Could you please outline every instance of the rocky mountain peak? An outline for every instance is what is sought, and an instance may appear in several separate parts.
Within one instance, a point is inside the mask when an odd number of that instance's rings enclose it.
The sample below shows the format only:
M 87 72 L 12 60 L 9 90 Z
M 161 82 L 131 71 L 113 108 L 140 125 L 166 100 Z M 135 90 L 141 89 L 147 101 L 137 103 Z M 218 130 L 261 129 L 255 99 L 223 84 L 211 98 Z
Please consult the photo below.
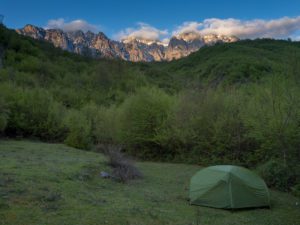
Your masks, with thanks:
M 45 30 L 36 26 L 29 24 L 28 24 L 23 27 L 25 28 L 15 30 L 20 34 L 24 35 L 29 36 L 35 39 L 44 39 L 46 32 Z
M 139 38 L 130 36 L 125 38 L 124 38 L 120 41 L 125 44 L 135 43 L 133 42 L 138 43 L 144 44 L 149 46 L 154 44 L 159 45 L 164 45 L 163 43 L 158 40 L 149 39 Z
M 84 32 L 79 30 L 77 31 L 65 32 L 59 29 L 45 29 L 31 25 L 26 25 L 24 28 L 15 30 L 20 34 L 32 37 L 33 39 L 45 40 L 51 43 L 55 46 L 71 52 L 98 58 L 120 58 L 127 61 L 167 61 L 184 57 L 198 50 L 205 45 L 212 45 L 219 42 L 223 43 L 239 41 L 239 39 L 233 36 L 216 35 L 216 34 L 201 35 L 195 32 L 188 32 L 176 35 L 171 38 L 168 44 L 155 40 L 134 37 L 130 36 L 119 41 L 115 41 L 108 38 L 104 33 L 100 32 L 96 34 L 90 31 Z
M 208 35 L 204 35 L 203 38 L 204 42 L 209 45 L 210 44 L 221 43 L 219 42 L 223 43 L 226 43 L 235 42 L 239 40 L 237 37 L 233 36 L 229 36 L 213 34 L 206 34 Z
M 186 33 L 182 33 L 175 36 L 178 39 L 184 40 L 185 42 L 189 42 L 201 39 L 202 37 L 199 33 L 193 32 L 184 32 Z

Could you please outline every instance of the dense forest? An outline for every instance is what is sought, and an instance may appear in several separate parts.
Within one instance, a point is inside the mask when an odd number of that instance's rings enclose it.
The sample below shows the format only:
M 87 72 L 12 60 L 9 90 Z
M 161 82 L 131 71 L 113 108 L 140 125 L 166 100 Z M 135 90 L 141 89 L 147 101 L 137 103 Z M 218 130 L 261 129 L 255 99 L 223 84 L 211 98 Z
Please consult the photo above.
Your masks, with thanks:
M 257 169 L 262 174 L 269 185 L 285 191 L 291 191 L 299 195 L 300 187 L 300 42 L 267 39 L 245 40 L 234 43 L 205 47 L 185 58 L 171 62 L 151 63 L 134 63 L 117 60 L 97 60 L 69 53 L 56 48 L 48 43 L 21 36 L 1 25 L 0 32 L 0 132 L 2 138 L 37 138 L 43 141 L 54 142 L 63 142 L 70 146 L 91 150 L 98 144 L 120 145 L 128 153 L 142 159 L 191 163 L 204 165 L 219 164 L 235 164 Z

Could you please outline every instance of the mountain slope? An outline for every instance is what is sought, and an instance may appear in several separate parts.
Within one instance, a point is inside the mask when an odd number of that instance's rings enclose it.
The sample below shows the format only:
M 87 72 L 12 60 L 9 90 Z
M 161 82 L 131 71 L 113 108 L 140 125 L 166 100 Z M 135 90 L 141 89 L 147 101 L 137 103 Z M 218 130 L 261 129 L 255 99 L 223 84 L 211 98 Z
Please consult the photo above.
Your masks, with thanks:
M 137 62 L 138 61 L 168 61 L 184 57 L 206 45 L 212 45 L 218 43 L 226 43 L 238 41 L 238 38 L 234 37 L 229 37 L 217 35 L 210 35 L 200 36 L 199 34 L 189 33 L 182 34 L 172 38 L 167 46 L 156 40 L 146 40 L 129 37 L 120 42 L 111 40 L 101 32 L 96 34 L 89 31 L 85 33 L 81 31 L 69 32 L 64 32 L 58 29 L 45 29 L 30 25 L 26 25 L 24 28 L 15 30 L 20 34 L 32 37 L 33 39 L 44 40 L 54 44 L 55 47 L 59 47 L 70 52 L 74 52 L 79 54 L 92 56 L 98 58 L 100 57 L 105 58 L 120 58 L 124 60 Z
M 3 65 L 6 70 L 13 67 L 15 71 L 22 73 L 28 73 L 26 79 L 21 79 L 17 76 L 13 79 L 19 79 L 21 80 L 17 82 L 26 84 L 25 80 L 31 80 L 38 84 L 44 83 L 48 86 L 56 85 L 67 88 L 80 86 L 89 87 L 89 89 L 98 92 L 105 93 L 111 95 L 105 90 L 108 88 L 112 91 L 119 86 L 123 86 L 123 91 L 134 90 L 134 86 L 139 86 L 151 83 L 171 91 L 183 89 L 187 84 L 197 81 L 200 82 L 213 82 L 216 80 L 221 84 L 226 83 L 230 84 L 251 81 L 255 81 L 263 77 L 276 73 L 283 73 L 295 69 L 295 62 L 300 59 L 300 42 L 293 42 L 265 39 L 240 41 L 238 42 L 204 47 L 200 50 L 184 58 L 168 62 L 146 63 L 141 62 L 133 64 L 129 62 L 114 60 L 95 60 L 66 52 L 59 49 L 55 49 L 49 44 L 43 41 L 37 41 L 17 34 L 13 31 L 9 30 L 2 26 L 0 36 L 0 45 L 2 45 L 2 51 L 6 52 L 3 56 Z M 43 78 L 38 76 L 32 74 L 43 74 Z M 96 90 L 97 85 L 104 88 Z M 2 80 L 7 80 L 6 76 L 2 76 Z M 83 34 L 72 33 L 74 36 Z M 40 30 L 41 34 L 37 35 L 46 35 Z M 108 40 L 107 47 L 111 44 Z M 136 40 L 134 45 L 139 45 Z M 60 79 L 63 75 L 66 79 Z M 87 82 L 81 82 L 84 78 Z M 80 39 L 77 39 L 78 43 L 80 43 Z
M 153 67 L 159 72 L 171 74 L 175 77 L 181 78 L 187 82 L 193 80 L 197 80 L 202 83 L 206 82 L 222 84 L 244 83 L 256 81 L 267 76 L 279 74 L 289 74 L 293 71 L 300 71 L 299 63 L 300 57 L 300 42 L 292 42 L 279 40 L 265 39 L 259 39 L 255 40 L 246 40 L 228 44 L 219 44 L 209 47 L 204 47 L 200 50 L 184 58 L 167 63 L 153 64 Z

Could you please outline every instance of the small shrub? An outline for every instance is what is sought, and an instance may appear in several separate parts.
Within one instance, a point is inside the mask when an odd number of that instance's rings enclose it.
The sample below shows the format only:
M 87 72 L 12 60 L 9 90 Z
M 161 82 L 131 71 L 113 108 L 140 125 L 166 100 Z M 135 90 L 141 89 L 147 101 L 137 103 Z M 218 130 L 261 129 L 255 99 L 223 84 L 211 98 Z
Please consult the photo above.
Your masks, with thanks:
M 277 160 L 270 160 L 258 168 L 259 172 L 269 187 L 273 187 L 279 190 L 284 191 L 288 191 L 290 190 L 292 186 L 294 186 L 297 181 L 297 176 L 295 171 L 291 166 L 285 165 L 281 162 Z
M 142 174 L 136 166 L 131 163 L 133 162 L 129 163 L 123 164 L 119 166 L 114 168 L 113 171 L 113 177 L 114 177 L 121 182 L 124 183 L 128 182 L 130 180 L 139 179 L 137 178 L 142 178 Z
M 115 168 L 124 164 L 126 164 L 127 159 L 123 156 L 125 155 L 121 153 L 121 148 L 120 146 L 116 146 L 108 145 L 105 151 L 105 153 L 107 156 L 109 160 L 109 165 L 114 168 Z
M 91 137 L 91 123 L 87 117 L 82 113 L 80 111 L 72 110 L 66 115 L 65 122 L 64 121 L 66 128 L 67 126 L 68 134 L 64 142 L 69 146 L 82 149 L 89 149 L 90 146 L 92 142 Z
M 112 174 L 114 178 L 123 183 L 125 183 L 131 180 L 132 180 L 144 177 L 143 176 L 141 172 L 134 164 L 133 160 L 125 156 L 121 151 L 121 147 L 120 146 L 116 146 L 108 145 L 104 152 L 106 155 L 109 161 L 109 165 L 113 168 Z
M 92 111 L 93 109 L 90 105 L 89 108 L 87 106 L 85 110 L 90 108 L 90 115 L 88 115 L 89 118 L 93 118 L 92 121 L 92 133 L 94 140 L 95 143 L 116 143 L 117 136 L 117 119 L 116 121 L 117 115 L 117 108 L 113 106 L 109 107 L 95 107 L 94 105 L 94 112 Z
M 298 183 L 298 184 L 294 186 L 291 188 L 292 192 L 293 195 L 297 197 L 300 197 L 300 183 Z
M 8 111 L 7 106 L 6 106 L 4 101 L 0 98 L 0 134 L 4 131 L 7 125 L 8 115 Z
M 133 95 L 127 98 L 120 107 L 119 117 L 120 129 L 119 136 L 120 142 L 126 146 L 126 148 L 130 153 L 145 159 L 154 158 L 162 158 L 164 153 L 161 142 L 163 138 L 162 135 L 164 126 L 172 111 L 174 103 L 174 98 L 160 89 L 156 88 L 142 88 Z
M 51 102 L 53 103 L 49 104 L 49 109 L 47 118 L 45 122 L 46 130 L 46 131 L 42 138 L 48 140 L 63 141 L 66 137 L 66 128 L 64 127 L 63 120 L 67 111 L 66 110 L 64 106 L 57 102 Z

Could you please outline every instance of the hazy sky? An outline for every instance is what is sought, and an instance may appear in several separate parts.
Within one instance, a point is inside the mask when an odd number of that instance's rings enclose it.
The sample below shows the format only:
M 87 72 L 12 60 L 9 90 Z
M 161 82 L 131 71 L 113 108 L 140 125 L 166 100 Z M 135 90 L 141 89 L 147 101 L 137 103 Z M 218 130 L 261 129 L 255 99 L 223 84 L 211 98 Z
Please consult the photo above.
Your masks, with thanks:
M 152 39 L 166 39 L 175 34 L 182 32 L 194 31 L 201 33 L 216 33 L 228 35 L 235 35 L 242 38 L 269 37 L 285 38 L 287 37 L 300 38 L 300 0 L 250 0 L 208 0 L 204 1 L 200 0 L 153 0 L 149 1 L 135 0 L 118 1 L 116 0 L 99 1 L 52 0 L 48 1 L 36 0 L 0 0 L 0 13 L 5 16 L 4 22 L 7 27 L 14 28 L 20 28 L 27 24 L 32 24 L 43 27 L 50 28 L 60 28 L 66 30 L 82 29 L 83 30 L 102 31 L 110 37 L 117 39 L 123 38 L 127 36 L 134 36 Z

